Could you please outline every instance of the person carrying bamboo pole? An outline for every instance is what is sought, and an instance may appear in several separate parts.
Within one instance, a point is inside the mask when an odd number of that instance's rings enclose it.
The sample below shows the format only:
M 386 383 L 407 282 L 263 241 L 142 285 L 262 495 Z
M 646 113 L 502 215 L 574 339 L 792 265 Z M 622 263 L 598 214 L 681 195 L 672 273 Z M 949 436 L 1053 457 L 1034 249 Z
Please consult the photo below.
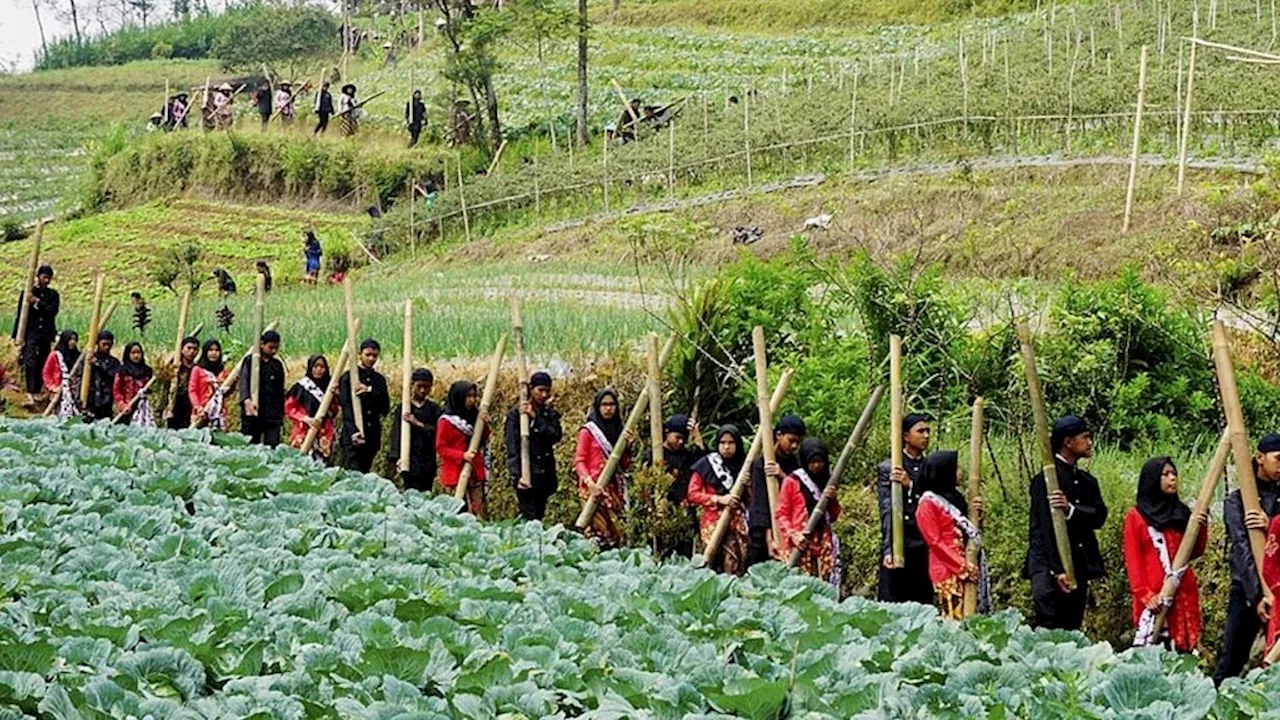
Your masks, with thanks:
M 1248 663 L 1254 642 L 1261 628 L 1268 627 L 1275 614 L 1259 578 L 1249 539 L 1250 530 L 1269 529 L 1280 514 L 1280 434 L 1267 434 L 1259 442 L 1252 460 L 1261 510 L 1245 511 L 1239 488 L 1228 494 L 1224 503 L 1224 521 L 1230 548 L 1229 558 L 1231 581 L 1224 633 L 1224 645 L 1214 673 L 1215 684 L 1219 684 L 1228 677 L 1238 676 Z M 1268 559 L 1264 554 L 1264 569 Z
M 430 397 L 434 381 L 433 373 L 428 368 L 416 368 L 411 373 L 411 392 L 408 410 L 401 404 L 392 409 L 391 434 L 388 453 L 389 464 L 395 467 L 401 454 L 401 423 L 397 419 L 403 418 L 410 425 L 409 442 L 409 467 L 407 473 L 400 473 L 404 489 L 412 489 L 424 492 L 431 492 L 437 473 L 437 460 L 435 450 L 435 440 L 441 409 Z
M 305 375 L 292 385 L 286 395 L 284 405 L 284 415 L 293 423 L 290 430 L 289 444 L 292 448 L 301 449 L 308 433 L 314 427 L 319 427 L 319 433 L 310 454 L 327 466 L 332 458 L 335 434 L 335 418 L 339 409 L 331 406 L 324 417 L 320 417 L 320 411 L 325 393 L 332 381 L 331 371 L 326 356 L 316 354 L 308 357 Z
M 1095 533 L 1105 524 L 1108 512 L 1096 479 L 1078 466 L 1079 461 L 1093 456 L 1093 436 L 1087 424 L 1077 416 L 1065 416 L 1055 423 L 1050 438 L 1050 448 L 1055 454 L 1055 463 L 1060 490 L 1049 494 L 1043 470 L 1031 480 L 1028 548 L 1022 576 L 1031 581 L 1035 627 L 1078 630 L 1082 627 L 1087 602 L 1089 581 L 1105 576 L 1104 564 Z M 1072 561 L 1076 576 L 1076 587 L 1071 587 L 1057 549 L 1050 513 L 1056 509 L 1065 514 Z
M 916 512 L 919 495 L 915 483 L 919 480 L 931 439 L 931 419 L 927 414 L 909 413 L 902 418 L 902 467 L 894 471 L 890 458 L 883 461 L 877 468 L 877 495 L 881 529 L 881 565 L 878 576 L 877 598 L 886 602 L 916 602 L 922 604 L 932 604 L 934 600 L 934 589 L 929 573 L 929 553 L 916 521 Z M 895 482 L 903 487 L 903 523 L 904 567 L 897 567 L 894 562 L 892 528 L 892 486 Z
M 1132 598 L 1132 618 L 1136 631 L 1134 646 L 1161 644 L 1183 653 L 1192 652 L 1198 645 L 1203 630 L 1198 586 L 1195 571 L 1189 566 L 1180 574 L 1176 592 L 1167 602 L 1163 595 L 1167 579 L 1175 574 L 1173 563 L 1190 522 L 1199 523 L 1201 530 L 1196 537 L 1191 559 L 1202 557 L 1207 546 L 1208 507 L 1197 507 L 1194 513 L 1178 496 L 1178 471 L 1170 457 L 1155 457 L 1146 461 L 1140 472 L 1135 505 L 1124 518 L 1123 543 L 1126 571 Z M 1157 614 L 1168 607 L 1159 637 L 1154 637 Z
M 191 377 L 200 349 L 199 339 L 189 335 L 182 340 L 176 369 L 170 391 L 173 395 L 173 400 L 166 412 L 165 424 L 168 429 L 182 429 L 190 427 L 192 416 L 192 406 L 189 395 Z
M 283 81 L 279 86 L 274 95 L 274 113 L 279 115 L 282 128 L 286 130 L 292 126 L 295 116 L 294 95 L 291 82 Z
M 155 416 L 150 403 L 148 388 L 154 373 L 151 367 L 146 363 L 144 350 L 139 342 L 134 341 L 127 344 L 123 353 L 123 361 L 119 370 L 115 375 L 113 386 L 114 408 L 116 414 L 124 416 L 120 422 L 137 427 L 153 428 L 157 426 Z
M 554 449 L 563 437 L 561 414 L 555 406 L 550 373 L 540 371 L 532 374 L 529 381 L 529 400 L 512 407 L 506 416 L 505 429 L 507 468 L 517 497 L 521 519 L 528 521 L 541 521 L 545 516 L 547 504 L 558 488 L 558 477 Z M 529 438 L 530 482 L 528 487 L 523 486 L 520 447 L 520 413 L 529 417 Z
M 807 433 L 806 425 L 800 415 L 788 414 L 779 419 L 774 426 L 774 445 L 776 458 L 774 463 L 766 463 L 763 455 L 757 457 L 750 467 L 749 473 L 751 482 L 747 504 L 748 548 L 745 562 L 747 568 L 770 559 L 776 550 L 770 537 L 772 526 L 772 513 L 769 504 L 767 476 L 775 478 L 780 486 L 786 477 L 801 467 L 797 452 Z
M 264 78 L 255 92 L 254 99 L 259 116 L 261 120 L 261 131 L 266 131 L 272 114 L 273 96 L 274 96 L 269 79 Z
M 256 403 L 252 396 L 253 357 L 247 355 L 242 362 L 239 375 L 239 390 L 242 401 L 241 433 L 249 437 L 252 444 L 259 444 L 274 448 L 280 444 L 285 416 L 285 369 L 278 355 L 282 336 L 275 330 L 266 330 L 259 338 L 259 396 Z
M 222 431 L 228 427 L 224 399 L 219 392 L 219 388 L 230 372 L 223 359 L 222 346 L 218 339 L 210 339 L 203 344 L 200 357 L 192 371 L 189 383 L 188 394 L 192 409 L 193 423 L 207 427 L 212 430 Z
M 350 371 L 342 373 L 339 380 L 338 392 L 343 419 L 341 442 L 344 452 L 344 468 L 369 473 L 381 447 L 382 437 L 382 422 L 390 410 L 390 396 L 385 376 L 375 369 L 380 356 L 381 348 L 377 340 L 367 339 L 360 344 L 358 359 L 358 385 L 354 388 L 355 396 L 359 397 L 363 432 L 357 424 L 352 392 Z
M 78 332 L 72 330 L 63 330 L 56 345 L 44 364 L 42 375 L 45 391 L 51 394 L 57 391 L 57 404 L 56 417 L 61 418 L 73 417 L 79 414 L 77 403 L 81 381 L 80 374 L 72 371 L 81 355 Z
M 470 478 L 467 484 L 467 510 L 478 518 L 484 518 L 487 509 L 485 496 L 487 479 L 486 460 L 490 430 L 489 417 L 481 415 L 479 407 L 480 399 L 477 384 L 468 380 L 457 380 L 450 386 L 443 411 L 437 423 L 435 443 L 435 449 L 440 461 L 440 481 L 443 488 L 451 495 L 457 487 L 463 465 L 470 462 L 472 468 Z M 483 419 L 485 425 L 478 452 L 470 451 L 471 440 L 478 422 Z
M 35 407 L 38 396 L 42 395 L 42 371 L 57 335 L 57 318 L 60 308 L 60 294 L 50 286 L 55 273 L 50 265 L 42 265 L 38 268 L 30 296 L 23 290 L 19 295 L 17 312 L 11 337 L 21 346 L 21 365 L 27 396 L 25 406 Z M 24 303 L 29 306 L 23 338 L 17 337 Z
M 990 579 L 985 554 L 981 549 L 981 536 L 976 525 L 969 518 L 970 504 L 961 489 L 961 475 L 958 452 L 953 451 L 939 451 L 932 454 L 924 461 L 917 480 L 913 485 L 917 498 L 915 518 L 921 536 L 927 548 L 929 577 L 933 587 L 939 614 L 945 619 L 960 620 L 964 618 L 964 592 L 966 583 L 975 583 L 977 590 L 977 612 L 986 613 L 991 611 Z M 968 542 L 977 543 L 979 550 L 977 563 L 970 563 L 965 553 Z M 974 497 L 973 506 L 980 518 L 982 511 L 982 498 Z
M 91 366 L 88 407 L 82 409 L 86 421 L 91 422 L 100 419 L 111 419 L 113 415 L 115 378 L 122 364 L 113 354 L 114 342 L 114 334 L 109 330 L 104 329 L 99 332 L 97 345 L 88 361 Z
M 586 533 L 606 549 L 618 547 L 624 539 L 621 517 L 629 502 L 626 481 L 619 471 L 613 476 L 606 487 L 600 489 L 596 483 L 617 443 L 625 443 L 619 470 L 624 472 L 630 468 L 635 439 L 633 433 L 624 429 L 624 423 L 620 413 L 620 401 L 618 393 L 612 387 L 597 391 L 585 423 L 578 433 L 574 459 L 575 473 L 578 479 L 578 494 L 584 505 L 598 491 L 600 502 Z
M 842 577 L 839 539 L 832 526 L 839 519 L 841 508 L 837 498 L 832 497 L 828 505 L 824 521 L 813 535 L 806 534 L 809 517 L 817 505 L 831 477 L 829 454 L 824 443 L 815 436 L 804 440 L 799 447 L 799 466 L 786 477 L 780 486 L 776 520 L 783 557 L 789 557 L 796 547 L 802 551 L 798 567 L 810 575 L 830 582 L 839 594 Z
M 687 414 L 678 413 L 668 417 L 663 424 L 663 470 L 672 479 L 666 494 L 667 501 L 676 508 L 685 505 L 688 494 L 691 466 L 706 454 L 699 426 Z M 693 550 L 692 535 L 678 543 L 668 552 L 684 557 L 692 557 Z M 654 465 L 652 448 L 646 448 L 641 456 L 641 466 L 648 467 Z M 690 532 L 698 523 L 693 506 L 675 512 L 687 512 Z
M 730 493 L 746 459 L 746 448 L 740 432 L 734 424 L 724 424 L 717 429 L 714 450 L 696 461 L 690 468 L 687 495 L 687 503 L 698 510 L 699 535 L 703 547 L 707 547 L 726 508 L 741 510 L 741 501 Z M 738 575 L 745 573 L 749 539 L 747 526 L 742 512 L 734 512 L 732 521 L 722 543 L 720 552 L 711 566 L 715 571 Z
M 335 109 L 332 96 L 330 89 L 330 81 L 324 80 L 321 85 L 316 100 L 316 104 L 314 109 L 317 117 L 317 125 L 313 131 L 313 135 L 323 135 L 327 129 L 330 118 L 335 114 Z

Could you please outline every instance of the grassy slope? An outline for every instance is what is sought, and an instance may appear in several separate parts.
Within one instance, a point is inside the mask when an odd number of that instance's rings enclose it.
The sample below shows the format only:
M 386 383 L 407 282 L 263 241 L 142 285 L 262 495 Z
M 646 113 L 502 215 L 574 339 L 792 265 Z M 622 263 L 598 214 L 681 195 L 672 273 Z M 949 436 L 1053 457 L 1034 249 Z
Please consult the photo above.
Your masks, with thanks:
M 945 0 L 867 0 L 856 2 L 835 2 L 824 0 L 635 0 L 619 3 L 616 14 L 611 7 L 596 8 L 596 20 L 619 24 L 653 26 L 681 26 L 726 29 L 740 32 L 772 34 L 786 32 L 857 28 L 879 23 L 931 23 L 968 15 L 991 16 L 1033 8 L 1038 4 L 1032 0 L 971 0 L 964 2 Z

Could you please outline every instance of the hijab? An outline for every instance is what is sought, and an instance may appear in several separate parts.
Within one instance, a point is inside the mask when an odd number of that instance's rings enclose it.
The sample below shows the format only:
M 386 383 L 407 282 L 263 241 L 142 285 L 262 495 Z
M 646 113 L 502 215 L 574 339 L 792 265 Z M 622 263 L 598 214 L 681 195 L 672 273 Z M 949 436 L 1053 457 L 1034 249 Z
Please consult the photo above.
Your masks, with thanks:
M 458 380 L 451 385 L 446 397 L 444 413 L 458 417 L 474 426 L 478 418 L 478 408 L 466 409 L 466 398 L 471 391 L 477 388 L 476 383 L 466 380 Z
M 1185 532 L 1192 511 L 1178 496 L 1165 494 L 1161 489 L 1161 478 L 1165 464 L 1174 465 L 1170 457 L 1153 457 L 1146 462 L 1141 471 L 1137 490 L 1136 507 L 1147 523 L 1157 530 L 1173 529 Z
M 74 339 L 78 341 L 79 337 L 77 332 L 73 330 L 65 330 L 60 334 L 56 349 L 61 354 L 63 361 L 68 369 L 72 368 L 80 356 L 80 350 L 69 348 L 70 341 Z
M 948 501 L 962 513 L 967 515 L 968 511 L 967 499 L 957 486 L 958 462 L 958 455 L 957 451 L 942 450 L 929 455 L 923 463 L 919 478 L 919 494 L 930 492 Z
M 587 421 L 596 425 L 610 443 L 616 445 L 623 432 L 623 422 L 621 418 L 621 407 L 619 397 L 616 391 L 611 388 L 605 388 L 597 392 L 593 400 L 591 410 L 588 414 Z M 601 405 L 606 397 L 611 397 L 617 405 L 617 411 L 612 419 L 607 420 L 602 417 L 600 410 Z
M 822 440 L 816 437 L 808 437 L 800 443 L 798 454 L 800 458 L 800 467 L 809 477 L 820 492 L 824 490 L 830 479 L 831 468 L 828 450 Z M 811 497 L 808 489 L 804 483 L 800 484 L 808 512 L 812 513 L 817 505 L 818 498 L 816 495 Z M 816 474 L 809 470 L 808 465 L 810 461 L 819 457 L 827 460 L 826 468 L 820 473 Z
M 221 356 L 222 347 L 220 342 L 216 339 L 210 339 L 204 343 L 197 365 L 215 375 L 219 375 L 223 370 L 225 366 L 225 358 Z M 209 351 L 216 346 L 220 352 L 220 359 L 216 363 L 209 360 Z
M 304 378 L 310 378 L 322 393 L 326 391 L 331 381 L 331 372 L 328 366 L 327 359 L 322 355 L 318 354 L 308 357 Z M 313 403 L 318 410 L 318 400 L 305 388 L 299 379 L 290 389 L 289 396 L 308 407 Z M 318 379 L 312 377 L 312 369 L 319 360 L 325 360 L 326 370 L 323 376 Z
M 118 372 L 136 380 L 146 380 L 152 377 L 153 372 L 151 368 L 146 364 L 145 355 L 140 342 L 134 341 L 127 344 L 124 349 L 121 368 Z M 136 363 L 131 360 L 131 352 L 134 347 L 139 349 L 142 354 L 142 359 Z
M 716 440 L 709 453 L 695 462 L 691 469 L 691 473 L 696 473 L 702 478 L 704 482 L 716 489 L 718 494 L 724 494 L 730 491 L 712 469 L 712 456 L 719 456 L 726 470 L 735 481 L 745 462 L 745 454 L 743 440 L 737 426 L 730 424 L 726 424 L 717 429 Z M 719 452 L 719 443 L 726 435 L 730 436 L 735 444 L 734 454 L 728 458 L 724 458 Z

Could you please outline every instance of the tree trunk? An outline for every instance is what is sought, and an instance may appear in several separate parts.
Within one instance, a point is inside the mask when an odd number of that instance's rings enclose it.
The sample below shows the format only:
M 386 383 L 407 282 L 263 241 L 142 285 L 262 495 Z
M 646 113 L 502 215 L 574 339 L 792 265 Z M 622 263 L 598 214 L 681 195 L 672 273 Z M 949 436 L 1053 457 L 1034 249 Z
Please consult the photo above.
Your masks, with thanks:
M 588 142 L 588 131 L 587 127 L 588 105 L 587 52 L 587 35 L 588 29 L 587 0 L 578 0 L 578 62 L 577 66 L 578 78 L 577 138 L 577 144 L 581 147 L 585 147 Z
M 78 16 L 78 11 L 75 0 L 69 0 L 69 6 L 73 27 L 77 42 L 77 44 L 81 44 L 83 41 Z
M 500 146 L 502 139 L 501 126 L 500 126 L 498 110 L 498 103 L 491 76 L 485 76 L 483 86 L 485 95 L 489 125 L 489 130 L 492 146 L 495 150 Z
M 32 0 L 32 5 L 40 35 L 42 51 L 45 59 L 48 59 L 48 51 L 46 38 L 38 7 L 38 3 L 37 0 Z

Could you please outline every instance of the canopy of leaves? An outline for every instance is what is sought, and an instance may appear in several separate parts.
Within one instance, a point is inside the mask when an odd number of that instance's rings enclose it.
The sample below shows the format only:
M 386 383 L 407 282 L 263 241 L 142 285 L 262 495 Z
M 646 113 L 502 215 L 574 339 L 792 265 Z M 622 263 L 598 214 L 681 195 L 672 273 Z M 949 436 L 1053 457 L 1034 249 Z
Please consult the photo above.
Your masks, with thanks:
M 260 15 L 253 13 L 238 14 L 223 24 L 213 45 L 212 54 L 223 62 L 228 69 L 250 69 L 259 67 L 264 62 L 270 64 L 301 61 L 338 46 L 338 23 L 332 14 L 318 7 L 305 6 L 274 8 Z

